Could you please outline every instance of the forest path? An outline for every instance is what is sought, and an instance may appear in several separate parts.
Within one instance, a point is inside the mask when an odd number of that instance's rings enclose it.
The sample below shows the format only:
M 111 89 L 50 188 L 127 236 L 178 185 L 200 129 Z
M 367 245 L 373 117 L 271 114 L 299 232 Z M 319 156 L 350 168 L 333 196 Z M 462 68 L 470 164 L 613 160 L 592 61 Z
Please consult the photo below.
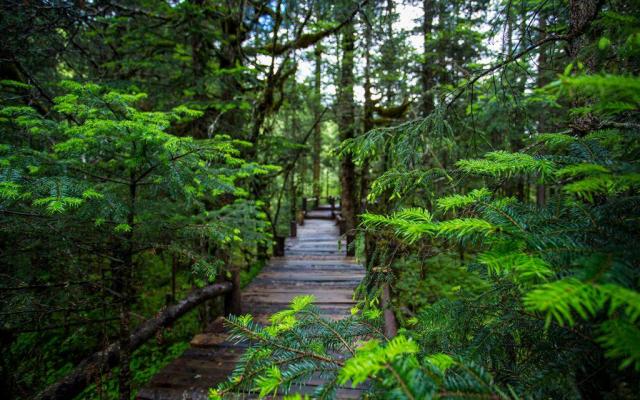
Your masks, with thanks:
M 354 258 L 345 256 L 345 242 L 340 243 L 339 230 L 326 207 L 308 212 L 304 225 L 297 227 L 297 237 L 286 240 L 284 257 L 273 257 L 256 278 L 242 292 L 242 312 L 252 314 L 257 322 L 265 323 L 269 315 L 287 307 L 294 296 L 312 294 L 316 297 L 315 303 L 323 315 L 336 319 L 346 316 L 354 305 L 352 298 L 353 291 L 364 276 L 364 268 L 355 262 Z M 211 324 L 206 330 L 193 338 L 189 349 L 154 376 L 147 386 L 139 392 L 137 398 L 147 400 L 205 400 L 209 389 L 227 378 L 233 370 L 236 362 L 246 348 L 246 344 L 236 344 L 226 341 L 227 336 L 219 319 Z M 341 399 L 359 398 L 361 392 L 356 389 L 338 389 L 337 397 Z M 311 393 L 322 382 L 311 378 L 298 392 Z

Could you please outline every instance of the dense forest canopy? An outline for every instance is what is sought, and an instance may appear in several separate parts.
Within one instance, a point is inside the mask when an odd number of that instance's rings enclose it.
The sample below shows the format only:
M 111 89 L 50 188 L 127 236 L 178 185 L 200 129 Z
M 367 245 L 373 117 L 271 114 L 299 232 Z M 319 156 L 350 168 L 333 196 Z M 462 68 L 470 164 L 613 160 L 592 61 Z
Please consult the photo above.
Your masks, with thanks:
M 633 399 L 640 393 L 640 140 L 640 2 L 636 0 L 107 0 L 47 1 L 3 0 L 0 21 L 0 398 L 131 398 L 159 370 L 188 347 L 189 339 L 217 316 L 224 314 L 232 338 L 250 343 L 230 380 L 210 390 L 210 399 L 225 398 L 244 390 L 263 396 L 295 394 L 298 383 L 319 375 L 325 379 L 311 398 L 335 398 L 339 385 L 360 386 L 371 399 L 488 398 L 542 398 Z M 298 297 L 265 326 L 234 310 L 230 292 L 254 278 L 311 205 L 337 200 L 348 251 L 364 264 L 367 273 L 354 295 L 358 304 L 343 321 L 326 320 L 313 305 L 313 296 Z

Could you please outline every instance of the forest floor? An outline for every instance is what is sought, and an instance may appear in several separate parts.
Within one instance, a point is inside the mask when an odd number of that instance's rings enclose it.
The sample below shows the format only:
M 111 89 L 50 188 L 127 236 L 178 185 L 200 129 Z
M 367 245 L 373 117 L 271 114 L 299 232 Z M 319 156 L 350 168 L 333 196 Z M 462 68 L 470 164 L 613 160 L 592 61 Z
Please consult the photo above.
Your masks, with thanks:
M 274 257 L 255 279 L 242 292 L 242 312 L 251 314 L 257 322 L 266 324 L 270 315 L 287 307 L 294 296 L 313 294 L 316 298 L 315 303 L 323 315 L 336 319 L 346 317 L 355 303 L 352 297 L 355 288 L 364 276 L 364 268 L 356 262 L 354 258 L 345 256 L 345 242 L 341 241 L 335 221 L 330 219 L 330 211 L 317 210 L 308 212 L 304 225 L 298 226 L 296 238 L 287 238 L 284 257 Z M 246 343 L 237 344 L 227 341 L 227 336 L 220 317 L 192 339 L 190 348 L 159 372 L 138 394 L 138 399 L 151 400 L 194 400 L 207 399 L 208 390 L 226 379 L 234 369 L 236 362 L 247 347 Z M 342 399 L 359 398 L 361 391 L 357 389 L 344 388 L 339 390 L 336 397 Z M 322 379 L 311 379 L 296 392 L 311 393 L 322 383 Z

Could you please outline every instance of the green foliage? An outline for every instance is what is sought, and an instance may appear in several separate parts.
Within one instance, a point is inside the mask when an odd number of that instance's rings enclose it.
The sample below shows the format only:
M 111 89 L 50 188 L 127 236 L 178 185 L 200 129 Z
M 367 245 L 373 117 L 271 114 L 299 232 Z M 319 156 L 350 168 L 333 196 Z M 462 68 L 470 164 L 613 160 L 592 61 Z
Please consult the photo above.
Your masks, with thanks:
M 265 396 L 269 393 L 289 393 L 296 384 L 304 381 L 317 372 L 321 372 L 323 376 L 329 377 L 325 386 L 318 387 L 315 395 L 327 397 L 334 393 L 337 383 L 337 376 L 341 361 L 333 355 L 337 351 L 352 351 L 357 339 L 368 332 L 368 328 L 358 324 L 352 318 L 341 321 L 323 320 L 312 304 L 313 296 L 302 296 L 294 298 L 289 308 L 271 316 L 269 326 L 263 327 L 255 323 L 250 315 L 236 317 L 230 316 L 227 323 L 233 341 L 248 341 L 254 344 L 242 357 L 240 362 L 228 382 L 217 387 L 218 396 L 223 396 L 239 389 L 259 392 L 260 396 Z M 300 340 L 301 336 L 308 340 Z
M 520 283 L 524 283 L 528 281 L 544 280 L 554 273 L 548 263 L 544 260 L 540 258 L 508 249 L 493 249 L 483 253 L 478 256 L 478 262 L 486 266 L 489 272 L 498 276 L 511 275 L 514 281 Z
M 377 229 L 382 227 L 391 229 L 399 236 L 410 243 L 412 243 L 420 239 L 425 235 L 431 234 L 435 233 L 435 226 L 432 222 L 430 213 L 427 210 L 416 208 L 414 209 L 405 209 L 397 212 L 389 216 L 378 215 L 369 213 L 361 215 L 362 221 L 362 225 L 366 228 L 373 229 Z
M 457 299 L 463 291 L 471 296 L 481 295 L 489 286 L 481 274 L 477 271 L 469 270 L 458 254 L 443 248 L 433 247 L 429 249 L 434 255 L 430 256 L 408 255 L 394 262 L 394 271 L 397 279 L 395 285 L 397 303 L 407 307 L 408 309 L 418 311 L 441 299 Z M 406 316 L 405 324 L 409 325 L 411 321 L 418 323 L 416 315 Z
M 296 384 L 305 382 L 311 375 L 320 373 L 326 383 L 318 387 L 313 394 L 313 398 L 334 398 L 336 389 L 350 382 L 353 387 L 361 386 L 369 397 L 389 399 L 424 399 L 446 397 L 454 391 L 456 397 L 489 398 L 500 392 L 489 375 L 483 369 L 472 363 L 467 363 L 446 354 L 423 355 L 416 341 L 401 335 L 389 340 L 383 338 L 362 340 L 371 336 L 371 320 L 358 315 L 339 321 L 328 320 L 321 317 L 311 303 L 312 296 L 294 298 L 290 308 L 271 317 L 272 324 L 265 328 L 253 322 L 251 316 L 230 317 L 227 322 L 233 339 L 247 341 L 251 344 L 228 381 L 209 391 L 209 399 L 233 398 L 234 392 L 241 390 L 258 393 L 259 397 L 294 392 Z M 295 317 L 297 322 L 290 330 L 268 330 L 280 324 L 288 317 Z M 347 356 L 346 361 L 340 353 Z
M 457 239 L 461 241 L 465 239 L 468 239 L 475 235 L 488 236 L 495 232 L 498 229 L 492 224 L 486 220 L 475 218 L 461 218 L 459 219 L 454 219 L 440 222 L 437 226 L 437 235 L 448 238 Z
M 132 308 L 141 307 L 139 314 L 152 317 L 166 304 L 172 272 L 164 267 L 170 263 L 186 273 L 185 280 L 177 280 L 188 290 L 176 290 L 182 297 L 193 285 L 200 286 L 213 282 L 226 265 L 218 258 L 221 252 L 233 253 L 255 248 L 256 243 L 270 243 L 270 224 L 256 201 L 247 199 L 242 180 L 275 172 L 277 168 L 243 161 L 239 149 L 246 145 L 223 135 L 201 140 L 175 134 L 176 127 L 200 116 L 201 112 L 181 106 L 167 112 L 141 110 L 145 95 L 136 91 L 122 91 L 89 83 L 61 82 L 63 94 L 54 98 L 52 114 L 44 116 L 31 107 L 5 105 L 0 109 L 2 138 L 0 153 L 0 208 L 3 218 L 0 234 L 7 247 L 4 256 L 11 266 L 6 272 L 18 279 L 2 286 L 24 285 L 26 290 L 3 292 L 1 308 L 10 315 L 3 321 L 3 328 L 15 333 L 19 339 L 4 352 L 3 362 L 14 363 L 27 342 L 38 348 L 42 343 L 60 341 L 60 332 L 76 341 L 71 347 L 43 345 L 42 351 L 52 353 L 47 364 L 36 368 L 26 360 L 20 363 L 37 369 L 43 376 L 31 375 L 19 384 L 37 389 L 70 371 L 72 365 L 65 362 L 68 358 L 81 359 L 114 336 L 121 295 L 114 280 L 128 279 L 134 294 L 127 302 Z M 194 323 L 174 343 L 175 347 L 159 346 L 155 350 L 165 355 L 133 355 L 134 385 L 140 385 L 183 350 L 185 342 L 197 327 Z M 164 280 L 158 283 L 161 294 L 143 284 L 152 277 L 150 266 L 158 267 L 149 254 L 165 255 L 163 266 Z M 115 392 L 116 382 L 105 382 L 105 390 Z M 29 289 L 29 285 L 42 286 L 47 295 Z M 28 337 L 30 331 L 38 331 L 42 326 L 54 328 Z M 85 327 L 99 325 L 99 337 Z M 122 273 L 124 266 L 131 269 L 131 274 Z M 23 254 L 37 255 L 37 261 Z M 70 282 L 68 288 L 57 282 Z
M 470 174 L 485 175 L 498 178 L 500 177 L 509 178 L 518 175 L 533 175 L 537 176 L 543 181 L 554 172 L 554 165 L 552 161 L 542 159 L 538 159 L 530 155 L 522 153 L 511 153 L 504 151 L 496 151 L 485 154 L 483 159 L 465 160 L 461 160 L 456 163 L 457 167 L 462 171 Z
M 250 266 L 242 275 L 243 285 L 263 266 L 273 234 L 285 235 L 303 197 L 321 191 L 338 195 L 340 168 L 356 176 L 354 204 L 365 203 L 357 243 L 367 269 L 352 316 L 343 321 L 322 320 L 309 297 L 300 298 L 261 327 L 249 315 L 228 320 L 234 339 L 252 342 L 231 381 L 209 394 L 216 399 L 240 389 L 261 396 L 286 395 L 311 376 L 327 382 L 312 397 L 332 398 L 341 384 L 356 383 L 369 398 L 636 398 L 640 365 L 640 252 L 633 243 L 638 237 L 640 129 L 640 25 L 638 1 L 427 1 L 399 7 L 399 1 L 360 4 L 352 20 L 337 31 L 354 2 L 251 2 L 80 2 L 74 5 L 9 1 L 0 23 L 3 34 L 0 97 L 0 248 L 3 264 L 0 292 L 2 323 L 1 392 L 26 397 L 68 372 L 76 361 L 118 337 L 116 322 L 121 303 L 146 318 L 165 306 L 171 272 L 177 270 L 177 295 L 215 280 L 228 264 Z M 175 338 L 143 347 L 132 359 L 134 382 L 138 386 L 181 350 L 197 322 L 192 314 Z M 328 34 L 345 38 L 350 31 L 357 37 L 356 69 L 333 63 L 335 40 L 320 40 Z M 390 288 L 390 309 L 400 325 L 400 335 L 389 340 L 381 336 L 381 286 Z M 116 379 L 110 378 L 99 388 L 85 392 L 82 397 L 116 397 Z M 412 28 L 400 28 L 400 11 L 422 8 Z M 299 60 L 314 58 L 317 49 L 318 76 L 308 77 Z M 364 103 L 349 101 L 356 81 L 365 87 Z M 340 100 L 337 108 L 325 86 L 333 80 Z M 415 48 L 409 39 L 419 30 L 425 47 Z M 352 136 L 335 150 L 337 136 Z M 131 289 L 121 301 L 119 285 Z M 318 114 L 322 105 L 337 112 Z
M 344 367 L 340 370 L 339 377 L 339 383 L 344 384 L 351 380 L 353 388 L 361 384 L 371 377 L 375 376 L 381 371 L 385 369 L 399 357 L 417 353 L 419 350 L 415 342 L 402 336 L 397 336 L 389 341 L 383 346 L 376 340 L 367 341 L 358 348 L 354 357 L 346 361 Z
M 439 198 L 437 201 L 437 208 L 443 212 L 456 211 L 470 206 L 476 203 L 481 198 L 489 197 L 492 193 L 485 188 L 480 189 L 476 189 L 472 190 L 469 194 L 465 195 L 455 194 L 450 196 Z
M 374 181 L 367 199 L 370 201 L 383 197 L 387 197 L 391 200 L 400 199 L 408 193 L 415 193 L 416 190 L 429 190 L 434 181 L 438 178 L 446 176 L 445 172 L 439 169 L 427 170 L 411 170 L 407 171 L 393 169 L 385 172 Z
M 528 293 L 524 300 L 525 306 L 532 310 L 547 313 L 547 326 L 550 322 L 552 317 L 561 325 L 568 324 L 572 326 L 576 323 L 571 312 L 576 312 L 581 318 L 586 319 L 596 316 L 600 310 L 605 309 L 610 317 L 620 308 L 631 323 L 636 322 L 640 316 L 640 295 L 636 292 L 614 285 L 595 285 L 572 279 L 564 279 L 543 285 Z
M 632 365 L 636 371 L 640 370 L 640 349 L 637 338 L 640 336 L 640 331 L 637 326 L 626 321 L 620 319 L 607 321 L 600 326 L 601 334 L 597 339 L 600 344 L 606 349 L 606 355 L 611 358 L 622 359 L 619 368 L 624 369 Z
M 640 79 L 634 76 L 606 74 L 592 75 L 580 74 L 573 76 L 563 75 L 557 85 L 559 85 L 558 90 L 560 94 L 568 94 L 572 96 L 583 96 L 589 98 L 598 98 L 600 101 L 588 106 L 581 107 L 575 111 L 578 113 L 587 113 L 592 112 L 606 117 L 629 111 L 637 110 L 640 106 L 640 96 L 637 94 L 640 89 Z
M 431 180 L 423 190 L 411 182 L 430 174 L 439 157 L 429 160 L 385 158 L 389 165 L 372 184 L 375 199 L 385 205 L 362 215 L 362 229 L 380 246 L 391 245 L 388 252 L 375 249 L 366 286 L 384 281 L 396 290 L 393 310 L 402 326 L 402 334 L 415 340 L 419 348 L 476 361 L 490 369 L 498 382 L 516 396 L 552 397 L 579 396 L 584 389 L 579 377 L 583 370 L 621 369 L 621 373 L 609 372 L 602 378 L 628 385 L 638 372 L 638 270 L 639 254 L 629 243 L 637 235 L 638 169 L 636 76 L 584 73 L 585 65 L 575 63 L 577 71 L 569 67 L 558 81 L 525 97 L 525 107 L 518 108 L 484 92 L 467 109 L 467 115 L 479 114 L 483 138 L 470 136 L 472 151 L 451 151 L 441 146 L 432 153 L 444 152 L 450 164 L 452 157 L 456 168 L 441 175 L 455 178 L 448 187 Z M 536 133 L 536 125 L 523 122 L 515 136 L 496 143 L 492 132 L 513 128 L 513 122 L 498 127 L 499 113 L 512 108 L 522 113 L 541 105 L 557 108 L 554 130 L 566 126 L 571 129 L 557 133 Z M 403 125 L 383 131 L 390 139 L 385 143 L 379 130 L 344 144 L 348 150 L 363 152 L 376 142 L 381 149 L 409 134 Z M 454 273 L 461 266 L 477 276 L 481 285 L 466 276 L 444 281 L 457 291 L 435 290 L 426 283 Z M 447 274 L 421 259 L 444 256 L 459 258 L 446 264 Z M 426 137 L 422 143 L 405 146 L 399 153 L 434 144 Z M 488 150 L 479 149 L 477 140 L 492 140 Z M 561 114 L 567 102 L 578 105 L 571 112 Z M 536 123 L 548 126 L 545 114 Z M 388 389 L 402 390 L 398 381 Z M 615 40 L 600 40 L 609 48 Z M 462 146 L 463 135 L 455 141 Z M 412 300 L 417 297 L 427 297 L 424 301 Z
M 543 143 L 551 149 L 565 148 L 572 144 L 576 142 L 576 138 L 570 135 L 561 133 L 541 133 L 543 134 L 536 135 L 534 139 L 539 143 Z
M 389 160 L 397 163 L 406 171 L 410 170 L 415 165 L 420 163 L 423 157 L 434 156 L 434 147 L 452 146 L 453 131 L 445 116 L 447 111 L 442 108 L 438 108 L 428 117 L 407 122 L 391 128 L 378 128 L 356 137 L 345 141 L 341 144 L 341 154 L 353 154 L 357 163 L 384 153 Z M 442 172 L 446 175 L 446 171 L 440 166 Z

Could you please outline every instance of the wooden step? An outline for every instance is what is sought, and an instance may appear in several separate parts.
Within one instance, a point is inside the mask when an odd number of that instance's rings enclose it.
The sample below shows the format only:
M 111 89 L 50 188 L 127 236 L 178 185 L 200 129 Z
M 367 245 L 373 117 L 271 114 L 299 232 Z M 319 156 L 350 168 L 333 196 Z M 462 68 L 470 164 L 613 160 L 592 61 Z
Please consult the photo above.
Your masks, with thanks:
M 344 239 L 340 238 L 334 221 L 330 221 L 331 210 L 324 209 L 309 211 L 304 225 L 298 227 L 298 237 L 285 240 L 285 257 L 274 257 L 255 279 L 242 291 L 242 311 L 253 315 L 256 322 L 268 325 L 270 315 L 287 307 L 294 296 L 312 294 L 317 298 L 315 304 L 322 316 L 336 320 L 349 317 L 350 309 L 354 306 L 353 291 L 364 276 L 364 270 L 353 257 L 345 257 Z M 247 348 L 247 343 L 235 343 L 228 341 L 222 317 L 210 323 L 204 331 L 195 335 L 190 342 L 190 348 L 160 371 L 137 395 L 138 400 L 205 400 L 209 389 L 226 380 L 235 367 L 236 362 Z M 324 381 L 318 377 L 313 377 L 294 391 L 310 394 Z M 362 390 L 344 387 L 337 390 L 338 399 L 356 399 L 362 395 Z M 249 399 L 258 398 L 254 395 L 239 394 L 238 398 Z

